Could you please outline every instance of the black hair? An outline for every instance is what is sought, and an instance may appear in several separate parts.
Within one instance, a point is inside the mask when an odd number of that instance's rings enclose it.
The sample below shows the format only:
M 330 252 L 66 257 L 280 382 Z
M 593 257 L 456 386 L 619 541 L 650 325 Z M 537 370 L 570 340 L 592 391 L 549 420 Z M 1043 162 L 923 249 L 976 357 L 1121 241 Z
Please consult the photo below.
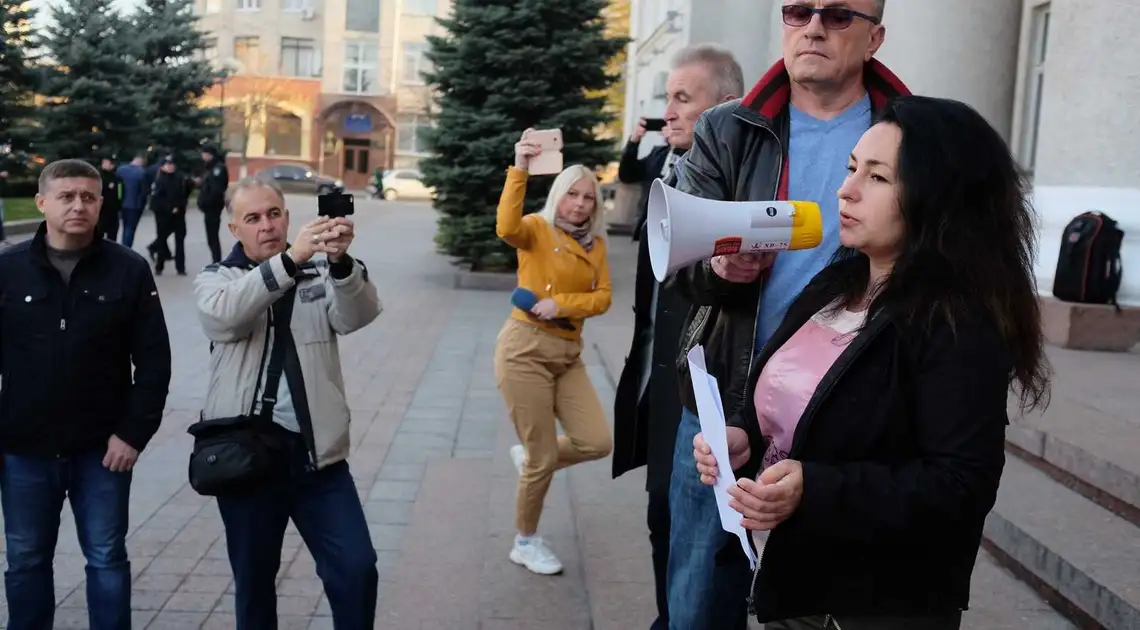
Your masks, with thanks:
M 1041 319 L 1033 267 L 1036 223 L 1026 180 L 1000 134 L 972 107 L 954 100 L 917 96 L 900 96 L 887 103 L 877 114 L 873 124 L 891 124 L 901 131 L 896 173 L 899 190 L 899 208 L 905 228 L 901 251 L 888 277 L 877 287 L 868 287 L 871 272 L 866 254 L 842 247 L 814 284 L 824 295 L 838 295 L 838 309 L 860 301 L 871 290 L 870 316 L 888 312 L 898 322 L 917 326 L 920 332 L 929 332 L 936 321 L 956 322 L 986 318 L 996 327 L 1012 358 L 1011 384 L 1016 386 L 1023 410 L 1047 404 L 1049 385 L 1049 367 L 1044 353 Z

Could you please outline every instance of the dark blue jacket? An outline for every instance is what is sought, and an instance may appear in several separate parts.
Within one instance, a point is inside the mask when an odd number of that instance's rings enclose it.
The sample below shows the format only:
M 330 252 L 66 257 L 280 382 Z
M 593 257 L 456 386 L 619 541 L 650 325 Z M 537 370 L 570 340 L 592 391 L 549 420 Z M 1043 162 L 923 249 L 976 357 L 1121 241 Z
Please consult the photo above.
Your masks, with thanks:
M 142 209 L 146 204 L 149 188 L 144 167 L 129 164 L 119 167 L 117 174 L 122 179 L 123 189 L 121 207 L 131 209 Z

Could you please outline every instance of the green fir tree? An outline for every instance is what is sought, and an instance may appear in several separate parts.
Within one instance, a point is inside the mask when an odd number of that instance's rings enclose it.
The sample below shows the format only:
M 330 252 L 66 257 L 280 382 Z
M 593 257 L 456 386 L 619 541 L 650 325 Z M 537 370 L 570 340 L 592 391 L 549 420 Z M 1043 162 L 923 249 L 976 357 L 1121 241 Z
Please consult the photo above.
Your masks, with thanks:
M 113 7 L 113 0 L 62 0 L 51 5 L 51 23 L 45 28 L 44 49 L 55 68 L 46 78 L 42 92 L 48 103 L 38 111 L 43 129 L 38 152 L 51 159 L 71 158 L 92 159 L 102 155 L 121 154 L 131 150 L 139 133 L 142 99 L 131 83 L 134 69 L 130 25 Z
M 608 38 L 603 14 L 609 0 L 455 0 L 452 17 L 440 20 L 448 35 L 428 38 L 433 69 L 424 76 L 438 90 L 436 126 L 427 139 L 434 155 L 420 163 L 425 183 L 438 192 L 436 207 L 441 213 L 436 239 L 441 251 L 474 270 L 511 270 L 518 264 L 513 251 L 495 236 L 495 213 L 508 165 L 513 162 L 513 147 L 524 128 L 562 128 L 564 165 L 583 164 L 593 169 L 616 158 L 612 141 L 597 138 L 595 134 L 608 120 L 604 90 L 619 77 L 606 74 L 607 63 L 628 43 L 625 38 Z M 540 209 L 554 177 L 534 176 L 528 185 L 527 211 Z
M 200 161 L 198 154 L 203 143 L 217 143 L 222 120 L 220 109 L 199 107 L 200 98 L 224 76 L 204 59 L 206 41 L 198 27 L 193 0 L 144 0 L 132 17 L 137 64 L 133 82 L 143 100 L 144 124 L 141 149 L 149 146 L 160 147 L 172 151 L 188 165 Z
M 34 138 L 33 99 L 38 86 L 40 75 L 35 65 L 33 30 L 32 22 L 36 12 L 25 0 L 0 0 L 0 142 L 5 150 L 15 153 L 25 151 L 29 148 Z

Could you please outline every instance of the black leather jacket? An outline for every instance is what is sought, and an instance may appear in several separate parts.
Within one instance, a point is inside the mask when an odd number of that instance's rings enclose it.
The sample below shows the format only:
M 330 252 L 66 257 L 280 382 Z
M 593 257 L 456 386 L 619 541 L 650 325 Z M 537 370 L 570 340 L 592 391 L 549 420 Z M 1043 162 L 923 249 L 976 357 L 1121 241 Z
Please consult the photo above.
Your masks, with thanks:
M 678 190 L 708 199 L 730 201 L 786 199 L 788 184 L 787 157 L 789 126 L 788 106 L 790 91 L 790 80 L 782 60 L 773 65 L 747 97 L 720 105 L 705 112 L 697 124 L 692 147 L 685 157 L 676 186 Z M 755 330 L 764 276 L 752 284 L 728 283 L 713 272 L 707 260 L 677 272 L 668 282 L 693 304 L 684 327 L 677 362 L 682 405 L 696 413 L 686 353 L 698 343 L 704 346 L 707 371 L 717 378 L 726 416 L 733 417 L 744 408 L 749 370 L 755 354 Z M 904 85 L 877 60 L 867 62 L 863 78 L 875 112 L 892 96 L 908 93 Z

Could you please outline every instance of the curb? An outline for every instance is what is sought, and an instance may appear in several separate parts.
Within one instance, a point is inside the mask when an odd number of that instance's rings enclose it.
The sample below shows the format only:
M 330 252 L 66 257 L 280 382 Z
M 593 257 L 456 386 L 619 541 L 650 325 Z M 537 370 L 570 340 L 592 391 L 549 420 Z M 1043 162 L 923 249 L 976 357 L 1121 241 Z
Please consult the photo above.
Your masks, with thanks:
M 27 219 L 4 223 L 4 230 L 6 235 L 23 235 L 35 233 L 42 222 L 42 219 Z

